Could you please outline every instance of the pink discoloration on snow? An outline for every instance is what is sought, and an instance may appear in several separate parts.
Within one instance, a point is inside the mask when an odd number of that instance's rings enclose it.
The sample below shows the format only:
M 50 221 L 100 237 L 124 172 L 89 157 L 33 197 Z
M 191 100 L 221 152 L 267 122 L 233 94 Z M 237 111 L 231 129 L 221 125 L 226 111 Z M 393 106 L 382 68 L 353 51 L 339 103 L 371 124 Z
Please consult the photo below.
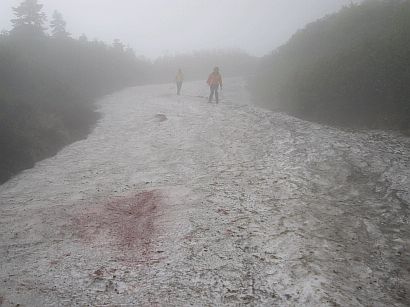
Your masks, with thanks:
M 123 251 L 123 252 L 132 250 L 137 254 L 147 256 L 150 252 L 150 245 L 156 230 L 155 220 L 159 213 L 162 198 L 161 193 L 156 189 L 151 191 L 144 191 L 129 197 L 124 197 L 110 201 L 105 204 L 92 207 L 87 209 L 74 219 L 74 225 L 77 229 L 77 235 L 87 243 L 93 245 L 97 241 L 101 241 L 101 236 L 107 236 L 107 241 L 113 249 Z

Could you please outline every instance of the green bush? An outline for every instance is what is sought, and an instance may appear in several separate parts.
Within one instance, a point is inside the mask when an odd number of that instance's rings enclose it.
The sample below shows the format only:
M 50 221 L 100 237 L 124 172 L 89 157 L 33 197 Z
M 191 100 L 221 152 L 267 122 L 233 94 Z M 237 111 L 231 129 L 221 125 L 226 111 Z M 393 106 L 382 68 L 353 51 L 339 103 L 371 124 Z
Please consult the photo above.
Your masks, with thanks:
M 346 7 L 336 14 L 328 16 L 311 24 L 294 35 L 287 44 L 262 59 L 257 75 L 252 85 L 253 94 L 270 108 L 310 120 L 344 126 L 409 130 L 410 102 L 410 1 L 367 1 L 362 4 Z
M 69 38 L 59 38 L 21 33 L 0 36 L 0 184 L 19 171 L 33 166 L 35 162 L 55 154 L 64 146 L 87 135 L 98 118 L 93 102 L 100 96 L 120 88 L 145 82 L 149 64 L 136 58 L 132 53 L 97 42 L 82 41 Z

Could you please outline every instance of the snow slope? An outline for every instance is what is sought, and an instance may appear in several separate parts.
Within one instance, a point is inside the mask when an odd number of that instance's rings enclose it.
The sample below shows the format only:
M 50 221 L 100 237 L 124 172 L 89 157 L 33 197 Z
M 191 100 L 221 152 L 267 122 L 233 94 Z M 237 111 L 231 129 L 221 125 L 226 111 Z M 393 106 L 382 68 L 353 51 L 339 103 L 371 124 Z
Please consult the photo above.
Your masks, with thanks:
M 25 171 L 0 187 L 0 305 L 9 306 L 119 306 L 185 306 L 248 305 L 257 306 L 410 306 L 410 227 L 409 223 L 410 183 L 410 139 L 394 133 L 380 132 L 349 132 L 307 122 L 250 106 L 244 80 L 226 80 L 223 102 L 218 105 L 206 103 L 207 88 L 203 82 L 185 83 L 182 97 L 174 96 L 174 85 L 158 85 L 130 88 L 100 100 L 103 117 L 88 138 L 66 147 L 54 157 L 40 162 L 32 169 Z

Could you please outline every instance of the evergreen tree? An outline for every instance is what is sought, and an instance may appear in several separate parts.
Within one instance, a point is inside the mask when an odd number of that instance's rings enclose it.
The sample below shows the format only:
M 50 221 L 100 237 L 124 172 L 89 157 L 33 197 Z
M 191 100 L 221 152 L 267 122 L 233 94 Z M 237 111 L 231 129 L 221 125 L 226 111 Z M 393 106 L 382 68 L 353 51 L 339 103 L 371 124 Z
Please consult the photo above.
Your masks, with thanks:
M 44 5 L 39 4 L 37 0 L 26 0 L 17 7 L 13 8 L 14 14 L 16 18 L 11 20 L 13 25 L 13 32 L 23 33 L 31 35 L 44 35 L 44 24 L 46 20 L 46 15 L 41 11 Z
M 71 35 L 66 30 L 66 23 L 61 13 L 57 11 L 54 11 L 53 15 L 53 19 L 50 24 L 52 36 L 58 38 L 67 38 Z

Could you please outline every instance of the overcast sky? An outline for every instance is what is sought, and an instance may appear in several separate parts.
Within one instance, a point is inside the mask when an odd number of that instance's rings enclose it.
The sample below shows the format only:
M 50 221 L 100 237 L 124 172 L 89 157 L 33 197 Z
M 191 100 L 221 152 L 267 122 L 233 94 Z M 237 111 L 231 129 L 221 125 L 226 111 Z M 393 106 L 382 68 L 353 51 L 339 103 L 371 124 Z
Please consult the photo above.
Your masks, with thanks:
M 44 10 L 49 17 L 55 9 L 60 11 L 68 23 L 67 28 L 76 38 L 83 32 L 91 39 L 97 38 L 111 43 L 114 38 L 118 38 L 135 49 L 138 54 L 153 58 L 162 55 L 205 49 L 239 48 L 251 54 L 260 56 L 268 53 L 288 40 L 293 33 L 308 23 L 339 9 L 344 5 L 349 4 L 352 0 L 114 0 L 39 0 L 44 6 Z M 0 29 L 10 29 L 10 20 L 13 15 L 11 7 L 18 5 L 23 0 L 0 0 Z

